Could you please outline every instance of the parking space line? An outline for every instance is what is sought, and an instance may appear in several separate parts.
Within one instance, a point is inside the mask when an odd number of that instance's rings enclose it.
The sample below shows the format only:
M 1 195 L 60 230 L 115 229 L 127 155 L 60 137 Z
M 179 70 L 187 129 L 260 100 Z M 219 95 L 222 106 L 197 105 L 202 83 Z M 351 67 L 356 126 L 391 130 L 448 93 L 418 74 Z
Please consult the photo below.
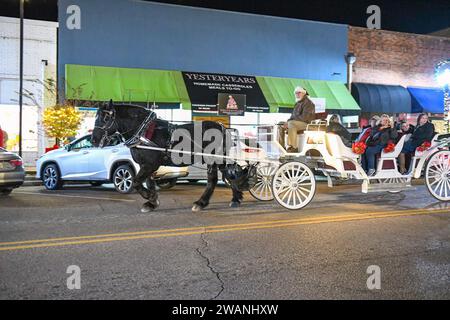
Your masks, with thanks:
M 409 216 L 426 215 L 441 213 L 449 213 L 447 209 L 431 210 L 417 209 L 419 210 L 407 210 L 345 215 L 295 219 L 289 220 L 267 221 L 243 224 L 208 226 L 203 226 L 187 228 L 155 230 L 127 233 L 110 234 L 87 236 L 35 240 L 0 243 L 0 251 L 9 251 L 38 248 L 85 244 L 103 243 L 132 240 L 157 238 L 196 235 L 206 233 L 220 233 L 238 231 L 288 227 L 302 225 L 365 220 L 372 219 L 388 218 Z
M 96 197 L 85 196 L 73 195 L 53 194 L 30 192 L 17 191 L 13 193 L 16 194 L 25 194 L 42 196 L 61 197 L 80 198 L 86 199 L 101 200 L 117 201 L 122 202 L 134 202 L 137 200 L 129 199 L 116 199 L 112 198 Z

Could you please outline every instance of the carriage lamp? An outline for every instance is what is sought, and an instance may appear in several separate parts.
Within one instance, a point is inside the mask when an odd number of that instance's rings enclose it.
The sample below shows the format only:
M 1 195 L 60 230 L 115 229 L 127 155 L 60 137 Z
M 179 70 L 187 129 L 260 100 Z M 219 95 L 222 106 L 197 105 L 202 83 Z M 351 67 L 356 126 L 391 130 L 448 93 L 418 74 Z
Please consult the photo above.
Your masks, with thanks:
M 443 88 L 444 94 L 444 109 L 445 129 L 446 133 L 450 133 L 450 113 L 449 115 L 450 107 L 450 59 L 447 59 L 440 62 L 436 65 L 435 70 L 436 79 L 438 84 Z

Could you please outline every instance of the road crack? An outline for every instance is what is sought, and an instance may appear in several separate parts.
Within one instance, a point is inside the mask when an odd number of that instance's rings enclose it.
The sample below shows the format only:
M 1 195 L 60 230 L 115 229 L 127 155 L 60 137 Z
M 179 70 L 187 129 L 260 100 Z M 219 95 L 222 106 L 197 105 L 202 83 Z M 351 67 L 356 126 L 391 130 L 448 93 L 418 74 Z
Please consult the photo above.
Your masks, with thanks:
M 223 280 L 222 280 L 219 272 L 211 265 L 211 261 L 210 260 L 202 250 L 204 250 L 208 248 L 208 243 L 206 239 L 205 238 L 206 233 L 202 233 L 200 237 L 201 240 L 203 245 L 202 248 L 196 248 L 197 253 L 206 261 L 207 266 L 210 270 L 216 277 L 220 284 L 220 291 L 212 298 L 209 300 L 214 300 L 218 298 L 222 293 L 224 290 L 224 284 Z

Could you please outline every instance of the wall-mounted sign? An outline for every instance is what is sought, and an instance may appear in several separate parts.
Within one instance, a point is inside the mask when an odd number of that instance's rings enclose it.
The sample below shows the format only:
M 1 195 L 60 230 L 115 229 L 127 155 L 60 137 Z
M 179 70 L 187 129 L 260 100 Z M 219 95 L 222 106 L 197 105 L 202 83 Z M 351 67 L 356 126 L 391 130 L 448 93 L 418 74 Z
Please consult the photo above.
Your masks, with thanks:
M 269 106 L 260 106 L 262 107 L 254 106 L 246 106 L 246 112 L 264 113 L 270 113 L 270 109 Z
M 207 113 L 218 114 L 218 107 L 216 104 L 212 105 L 203 104 L 197 103 L 193 103 L 192 106 L 192 111 L 196 113 Z
M 218 113 L 217 102 L 219 94 L 221 93 L 235 97 L 237 95 L 245 95 L 246 99 L 242 112 L 257 110 L 263 110 L 261 112 L 269 112 L 269 106 L 255 77 L 251 76 L 230 75 L 192 72 L 182 72 L 183 77 L 189 96 L 192 106 L 193 111 L 205 113 Z
M 326 98 L 315 98 L 309 97 L 310 100 L 314 103 L 315 107 L 315 113 L 322 113 L 326 111 Z
M 238 94 L 218 93 L 218 99 L 219 115 L 240 116 L 244 116 L 245 111 L 246 99 L 246 95 L 242 94 Z

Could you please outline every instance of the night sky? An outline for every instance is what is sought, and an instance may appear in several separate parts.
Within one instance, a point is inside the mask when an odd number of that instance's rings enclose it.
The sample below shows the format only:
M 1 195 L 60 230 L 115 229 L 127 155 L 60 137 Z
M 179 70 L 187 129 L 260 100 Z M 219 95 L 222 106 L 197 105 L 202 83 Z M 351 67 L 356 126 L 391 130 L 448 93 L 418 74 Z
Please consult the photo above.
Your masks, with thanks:
M 450 0 L 362 0 L 358 1 L 338 0 L 300 0 L 294 1 L 278 0 L 156 0 L 154 2 L 170 3 L 226 10 L 310 20 L 339 23 L 365 27 L 367 18 L 366 10 L 369 5 L 373 4 L 380 5 L 382 29 L 405 32 L 424 34 L 450 27 Z M 26 0 L 25 11 L 25 18 L 55 21 L 57 20 L 57 0 Z M 17 17 L 19 12 L 19 0 L 0 0 L 0 15 Z

